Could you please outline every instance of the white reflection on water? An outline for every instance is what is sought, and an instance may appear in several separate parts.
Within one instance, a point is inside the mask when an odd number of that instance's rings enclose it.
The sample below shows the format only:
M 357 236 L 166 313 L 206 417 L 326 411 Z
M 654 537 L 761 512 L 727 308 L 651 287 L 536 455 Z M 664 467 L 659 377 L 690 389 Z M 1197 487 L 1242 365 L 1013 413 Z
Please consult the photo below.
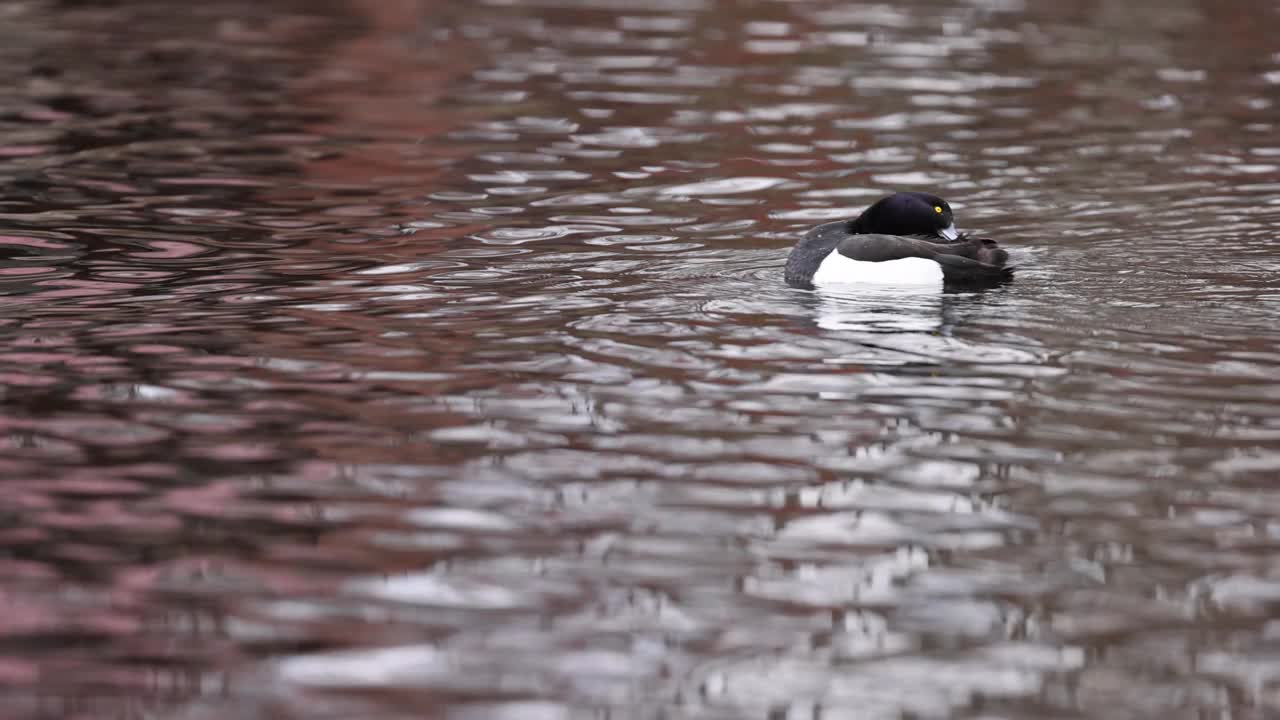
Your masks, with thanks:
M 922 291 L 918 288 L 877 287 L 873 288 L 825 288 L 815 291 L 818 300 L 816 318 L 817 325 L 826 330 L 846 330 L 869 335 L 879 335 L 889 333 L 929 333 L 942 332 L 944 328 L 944 314 L 943 295 L 939 292 Z

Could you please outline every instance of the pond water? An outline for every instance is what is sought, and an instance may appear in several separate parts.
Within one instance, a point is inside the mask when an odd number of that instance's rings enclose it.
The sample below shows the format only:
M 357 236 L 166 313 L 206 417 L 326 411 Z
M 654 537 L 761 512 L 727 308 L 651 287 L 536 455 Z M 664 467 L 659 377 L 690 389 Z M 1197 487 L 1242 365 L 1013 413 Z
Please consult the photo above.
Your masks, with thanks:
M 0 424 L 0 693 L 7 718 L 761 718 L 1265 718 L 1280 710 L 1280 134 L 1280 10 L 1244 0 L 915 0 L 903 3 L 757 0 L 238 1 L 101 3 L 23 0 L 0 7 Z M 783 286 L 787 250 L 808 226 L 851 215 L 893 189 L 933 190 L 953 203 L 960 227 L 998 237 L 1020 269 L 1015 283 L 989 292 L 922 295 L 816 293 Z

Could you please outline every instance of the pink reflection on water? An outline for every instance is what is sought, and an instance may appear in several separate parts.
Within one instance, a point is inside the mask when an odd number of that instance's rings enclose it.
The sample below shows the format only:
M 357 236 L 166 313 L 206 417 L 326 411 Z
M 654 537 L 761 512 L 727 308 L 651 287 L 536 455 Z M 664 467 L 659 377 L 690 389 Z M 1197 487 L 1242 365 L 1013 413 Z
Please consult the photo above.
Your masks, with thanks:
M 56 122 L 67 120 L 76 117 L 72 114 L 47 108 L 39 107 L 25 110 L 20 113 L 21 118 L 35 121 Z
M 11 559 L 1 559 L 0 564 L 0 574 L 9 584 L 15 584 L 19 581 L 37 581 L 54 580 L 58 578 L 59 574 L 57 570 L 45 564 L 37 562 Z M 19 542 L 23 542 L 26 538 L 19 538 Z
M 128 325 L 111 329 L 100 334 L 102 337 L 123 338 L 139 336 L 144 337 L 152 337 L 159 334 L 170 333 L 177 333 L 194 330 L 194 328 L 173 324 L 149 323 L 138 325 Z
M 201 177 L 197 178 L 163 178 L 156 181 L 162 184 L 184 186 L 215 186 L 238 187 L 268 187 L 271 183 L 250 178 L 242 178 L 226 177 L 222 178 L 212 177 Z
M 86 445 L 120 447 L 159 441 L 169 436 L 169 431 L 126 420 L 91 417 L 58 417 L 60 418 L 34 423 L 51 435 L 67 438 Z
M 37 286 L 65 288 L 58 290 L 53 290 L 40 293 L 42 298 L 68 298 L 102 296 L 116 294 L 124 295 L 143 286 L 140 284 L 67 279 L 57 279 L 37 282 Z
M 128 252 L 130 256 L 143 259 L 173 259 L 189 257 L 206 253 L 212 251 L 209 247 L 195 243 L 169 240 L 151 240 L 146 244 L 155 250 L 149 251 L 136 250 Z
M 59 353 L 41 353 L 21 352 L 19 353 L 0 353 L 0 363 L 31 364 L 61 363 L 72 359 L 71 355 Z
M 237 442 L 211 446 L 192 451 L 193 455 L 224 461 L 247 462 L 272 460 L 280 457 L 282 450 L 275 445 L 247 442 Z
M 66 249 L 72 244 L 44 238 L 10 235 L 0 235 L 0 245 L 10 245 L 30 247 L 45 249 Z
M 98 273 L 97 276 L 101 278 L 127 280 L 161 280 L 177 277 L 177 273 L 157 270 L 122 270 L 118 271 L 109 271 Z
M 138 354 L 153 355 L 181 354 L 189 350 L 179 346 L 156 344 L 140 344 L 129 347 L 130 351 Z
M 61 471 L 59 479 L 42 481 L 39 488 L 47 492 L 90 496 L 99 495 L 103 496 L 144 495 L 149 491 L 148 486 L 137 481 L 104 476 L 100 470 L 80 469 L 66 469 Z
M 218 516 L 224 512 L 226 506 L 238 498 L 241 488 L 240 484 L 232 481 L 219 481 L 195 487 L 170 490 L 159 497 L 157 504 L 167 508 L 172 511 L 200 516 Z
M 12 372 L 8 373 L 0 373 L 0 385 L 6 385 L 18 387 L 44 387 L 58 384 L 61 381 L 55 377 L 44 375 L 38 375 L 25 373 Z
M 26 157 L 46 154 L 52 152 L 55 148 L 45 145 L 14 145 L 16 146 L 0 147 L 0 156 L 7 157 Z
M 0 683 L 7 684 L 28 684 L 36 682 L 42 673 L 40 665 L 35 663 L 8 656 L 0 656 Z

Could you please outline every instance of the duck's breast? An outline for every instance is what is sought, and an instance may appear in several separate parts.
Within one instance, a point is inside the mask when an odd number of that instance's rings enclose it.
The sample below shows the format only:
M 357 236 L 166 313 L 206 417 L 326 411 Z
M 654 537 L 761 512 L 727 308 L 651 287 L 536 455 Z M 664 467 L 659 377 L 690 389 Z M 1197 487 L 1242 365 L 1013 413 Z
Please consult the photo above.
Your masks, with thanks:
M 913 257 L 874 262 L 854 260 L 843 255 L 837 250 L 833 250 L 820 264 L 811 281 L 814 286 L 859 284 L 871 285 L 924 286 L 943 286 L 943 273 L 941 265 L 932 259 Z

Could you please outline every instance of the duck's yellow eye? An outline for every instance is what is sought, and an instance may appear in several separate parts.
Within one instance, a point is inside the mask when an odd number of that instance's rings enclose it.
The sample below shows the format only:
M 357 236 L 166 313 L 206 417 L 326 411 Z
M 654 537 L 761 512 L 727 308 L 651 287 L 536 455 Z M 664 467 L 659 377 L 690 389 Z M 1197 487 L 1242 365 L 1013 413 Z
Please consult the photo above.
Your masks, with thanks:
M 934 206 L 935 213 L 942 214 L 943 210 L 941 206 Z

